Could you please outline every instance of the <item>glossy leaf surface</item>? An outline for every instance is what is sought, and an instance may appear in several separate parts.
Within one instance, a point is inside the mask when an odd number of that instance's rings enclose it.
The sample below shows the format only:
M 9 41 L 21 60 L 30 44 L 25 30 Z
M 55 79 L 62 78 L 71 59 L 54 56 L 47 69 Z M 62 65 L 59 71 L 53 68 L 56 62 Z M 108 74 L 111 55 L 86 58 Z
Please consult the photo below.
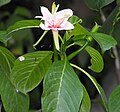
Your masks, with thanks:
M 45 77 L 44 82 L 44 91 L 42 97 L 42 112 L 77 112 L 79 111 L 79 107 L 81 103 L 81 101 L 83 97 L 83 91 L 82 86 L 79 80 L 79 79 L 71 67 L 68 62 L 64 61 L 56 61 L 51 68 L 48 73 Z
M 28 95 L 25 95 L 15 89 L 15 88 L 10 81 L 8 77 L 8 75 L 5 70 L 0 69 L 0 83 L 1 81 L 0 88 L 1 97 L 3 104 L 4 108 L 6 112 L 28 112 L 29 108 L 29 99 Z
M 23 29 L 32 28 L 39 28 L 40 22 L 39 20 L 21 20 L 23 21 L 19 21 L 17 22 L 13 25 L 9 27 L 8 26 L 7 33 L 9 34 L 16 31 Z
M 29 92 L 30 91 L 36 87 L 42 80 L 47 71 L 51 65 L 52 61 L 51 62 L 52 52 L 50 51 L 36 51 L 38 52 L 29 53 L 22 56 L 17 59 L 13 68 L 11 75 L 11 79 L 16 88 L 17 89 L 22 92 L 25 93 Z
M 110 49 L 117 44 L 116 40 L 111 36 L 101 33 L 92 33 L 93 36 L 92 37 L 97 41 L 101 48 L 104 53 L 105 51 Z
M 101 72 L 103 70 L 104 66 L 103 58 L 102 57 L 100 53 L 95 49 L 89 46 L 88 46 L 85 48 L 87 52 L 88 52 L 91 57 L 91 64 L 92 64 L 89 68 L 96 72 Z
M 85 87 L 83 85 L 83 97 L 81 107 L 80 106 L 80 111 L 78 112 L 90 112 L 91 107 L 91 103 L 90 98 Z

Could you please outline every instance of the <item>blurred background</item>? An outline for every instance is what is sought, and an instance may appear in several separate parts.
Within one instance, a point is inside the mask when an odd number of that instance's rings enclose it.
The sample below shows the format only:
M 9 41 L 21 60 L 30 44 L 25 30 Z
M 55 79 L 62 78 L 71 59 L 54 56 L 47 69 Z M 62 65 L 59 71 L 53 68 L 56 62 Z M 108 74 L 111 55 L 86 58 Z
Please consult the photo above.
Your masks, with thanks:
M 87 29 L 90 30 L 94 26 L 96 21 L 99 25 L 102 25 L 103 23 L 100 12 L 93 11 L 88 8 L 84 1 L 85 0 L 22 0 L 24 1 L 18 0 L 11 0 L 11 2 L 7 4 L 0 7 L 0 30 L 6 30 L 8 26 L 12 25 L 13 24 L 18 21 L 28 19 L 33 19 L 37 15 L 41 15 L 40 8 L 40 6 L 44 6 L 49 8 L 49 10 L 51 10 L 51 6 L 54 1 L 56 4 L 60 4 L 59 10 L 67 8 L 69 8 L 73 10 L 74 14 L 81 18 L 83 21 L 82 25 Z M 93 75 L 104 89 L 107 96 L 108 97 L 113 89 L 118 83 L 116 74 L 116 70 L 114 62 L 116 60 L 112 57 L 111 56 L 111 52 L 107 51 L 104 55 L 105 68 L 104 68 L 103 72 L 99 73 L 95 73 L 88 69 L 89 64 L 90 60 L 89 59 L 90 57 L 83 51 L 82 53 L 73 60 L 72 61 L 78 65 L 79 65 L 86 69 L 89 73 Z M 28 29 L 26 30 L 22 30 L 14 33 L 12 38 L 8 41 L 7 46 L 15 55 L 17 57 L 28 52 L 30 52 L 34 51 L 33 47 L 32 46 L 39 38 L 42 34 L 44 32 L 40 29 Z M 97 91 L 94 86 L 89 79 L 78 71 L 75 71 L 80 75 L 80 79 L 85 86 L 86 87 L 91 99 L 92 103 L 92 107 L 91 112 L 103 112 L 103 111 L 100 105 L 101 104 L 100 97 Z M 41 107 L 41 103 L 40 99 L 42 92 L 42 82 L 38 87 L 29 93 L 30 95 L 30 109 L 35 110 L 40 109 Z M 41 41 L 37 47 L 37 50 L 53 50 L 52 45 L 53 41 L 52 38 L 52 34 L 53 33 L 49 32 L 42 41 Z M 116 5 L 117 4 L 113 2 L 103 9 L 104 13 L 106 17 L 112 12 Z M 70 52 L 77 49 L 77 47 L 73 47 L 75 48 L 71 48 L 68 52 Z M 98 45 L 95 43 L 93 46 L 97 49 L 99 49 Z M 64 32 L 60 32 L 62 36 Z

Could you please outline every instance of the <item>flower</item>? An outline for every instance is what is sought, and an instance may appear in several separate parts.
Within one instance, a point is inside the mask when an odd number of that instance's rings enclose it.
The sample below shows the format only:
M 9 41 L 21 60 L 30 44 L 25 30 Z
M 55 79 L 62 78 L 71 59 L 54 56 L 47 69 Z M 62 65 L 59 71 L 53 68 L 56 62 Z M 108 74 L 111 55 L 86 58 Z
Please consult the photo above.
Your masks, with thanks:
M 40 19 L 44 20 L 44 24 L 42 23 L 41 22 L 40 27 L 44 30 L 55 30 L 53 31 L 62 30 L 69 30 L 74 29 L 74 26 L 69 22 L 68 21 L 69 18 L 73 15 L 73 11 L 70 9 L 65 9 L 57 12 L 57 11 L 59 7 L 59 5 L 57 5 L 57 6 L 53 12 L 54 13 L 50 13 L 50 11 L 48 10 L 49 9 L 43 6 L 41 6 L 41 12 L 43 16 L 37 16 L 34 18 L 42 18 Z
M 60 48 L 59 45 L 58 30 L 69 30 L 74 29 L 74 26 L 69 22 L 68 21 L 69 18 L 73 15 L 73 11 L 70 9 L 65 9 L 57 12 L 57 11 L 59 7 L 59 5 L 57 5 L 57 8 L 54 2 L 53 4 L 52 7 L 52 13 L 49 12 L 51 11 L 47 10 L 49 9 L 43 6 L 41 6 L 41 12 L 43 16 L 37 16 L 34 18 L 41 18 L 39 19 L 44 20 L 44 23 L 40 22 L 42 23 L 40 25 L 41 29 L 48 31 L 48 30 L 52 30 L 53 34 L 54 41 L 56 49 L 59 51 Z

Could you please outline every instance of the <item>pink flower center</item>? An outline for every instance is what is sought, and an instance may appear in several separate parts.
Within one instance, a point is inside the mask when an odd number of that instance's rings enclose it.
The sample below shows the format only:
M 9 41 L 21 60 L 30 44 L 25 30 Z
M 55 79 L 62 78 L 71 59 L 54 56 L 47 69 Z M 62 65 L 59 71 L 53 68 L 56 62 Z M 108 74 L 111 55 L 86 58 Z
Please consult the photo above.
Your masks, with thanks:
M 64 18 L 57 20 L 57 23 L 56 20 L 51 20 L 53 21 L 48 22 L 48 28 L 61 28 L 61 24 L 64 22 Z

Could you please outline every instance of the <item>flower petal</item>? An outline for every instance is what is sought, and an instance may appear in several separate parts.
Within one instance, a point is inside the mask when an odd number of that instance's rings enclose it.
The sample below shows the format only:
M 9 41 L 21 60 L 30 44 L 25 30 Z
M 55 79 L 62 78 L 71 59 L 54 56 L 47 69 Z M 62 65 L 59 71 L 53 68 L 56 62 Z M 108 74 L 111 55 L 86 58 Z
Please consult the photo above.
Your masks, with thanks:
M 74 29 L 73 23 L 72 25 L 70 22 L 66 22 L 65 24 L 61 25 L 61 27 L 57 29 L 60 30 L 69 30 Z
M 42 22 L 40 25 L 41 29 L 46 30 L 50 30 L 51 28 L 46 27 Z
M 41 6 L 41 12 L 43 16 L 43 18 L 41 19 L 46 20 L 50 20 L 53 16 L 48 9 L 49 8 L 47 8 L 43 6 Z
M 35 18 L 44 18 L 41 16 L 35 16 Z
M 63 18 L 67 20 L 69 19 L 69 16 L 70 18 L 73 14 L 73 11 L 70 9 L 65 9 L 60 11 L 59 11 L 55 14 L 55 18 L 59 19 Z

